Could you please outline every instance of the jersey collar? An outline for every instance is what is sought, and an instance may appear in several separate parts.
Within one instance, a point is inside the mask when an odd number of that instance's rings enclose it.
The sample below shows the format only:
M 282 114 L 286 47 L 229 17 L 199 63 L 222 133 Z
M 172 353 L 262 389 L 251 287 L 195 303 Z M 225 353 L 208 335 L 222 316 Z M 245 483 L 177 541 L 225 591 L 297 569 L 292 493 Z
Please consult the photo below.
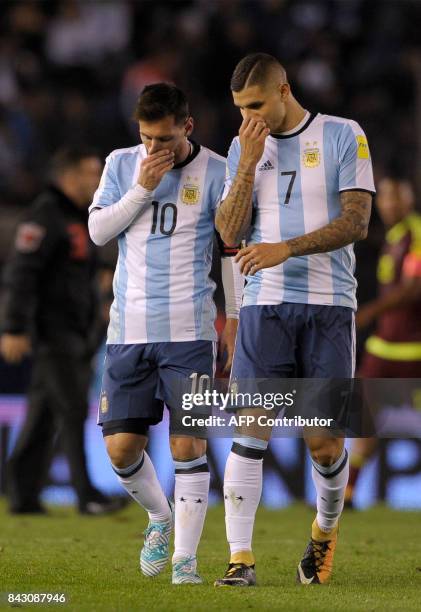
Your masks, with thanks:
M 291 138 L 296 136 L 302 133 L 310 124 L 316 116 L 316 113 L 311 113 L 307 111 L 306 114 L 300 123 L 296 127 L 289 131 L 277 134 L 270 134 L 271 137 L 278 139 L 282 139 Z
M 191 153 L 189 154 L 185 160 L 173 166 L 172 170 L 176 170 L 184 167 L 192 161 L 199 154 L 201 147 L 199 144 L 192 140 L 190 138 L 189 141 L 193 145 Z

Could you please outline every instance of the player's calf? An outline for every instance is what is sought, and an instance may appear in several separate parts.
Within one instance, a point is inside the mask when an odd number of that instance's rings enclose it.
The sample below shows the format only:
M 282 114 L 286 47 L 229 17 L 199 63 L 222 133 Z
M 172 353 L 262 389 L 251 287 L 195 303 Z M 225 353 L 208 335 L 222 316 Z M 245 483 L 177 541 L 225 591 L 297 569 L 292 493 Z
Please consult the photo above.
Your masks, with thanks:
M 171 449 L 173 454 L 175 471 L 175 536 L 173 561 L 173 584 L 195 584 L 203 582 L 197 572 L 197 563 L 196 554 L 202 532 L 207 509 L 210 477 L 206 454 L 206 441 L 191 437 L 171 436 Z
M 215 582 L 215 586 L 253 586 L 257 583 L 254 566 L 254 556 L 252 552 L 252 537 L 256 510 L 260 500 L 262 488 L 262 471 L 263 457 L 268 443 L 264 440 L 252 437 L 238 437 L 233 439 L 233 445 L 226 464 L 224 482 L 224 495 L 227 536 L 231 553 L 230 561 L 225 575 Z
M 143 449 L 146 443 L 146 436 L 129 433 L 121 433 L 105 436 L 105 440 L 112 463 L 112 467 L 118 478 L 120 483 L 137 503 L 147 511 L 149 519 L 148 526 L 144 532 L 145 538 L 144 545 L 140 554 L 140 568 L 143 574 L 150 577 L 155 576 L 161 572 L 169 560 L 169 541 L 173 522 L 172 509 L 161 487 L 153 465 L 147 453 Z

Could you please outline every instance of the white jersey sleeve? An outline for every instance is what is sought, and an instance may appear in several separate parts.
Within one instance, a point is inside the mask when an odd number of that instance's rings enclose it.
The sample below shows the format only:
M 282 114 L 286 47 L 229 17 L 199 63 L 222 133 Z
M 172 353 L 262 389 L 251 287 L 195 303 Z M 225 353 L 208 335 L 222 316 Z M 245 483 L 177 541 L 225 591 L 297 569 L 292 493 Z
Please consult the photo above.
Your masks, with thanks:
M 367 139 L 361 127 L 354 121 L 350 121 L 344 124 L 339 136 L 338 142 L 339 164 L 339 192 L 353 189 L 359 189 L 375 193 L 372 164 Z
M 225 300 L 225 310 L 226 318 L 231 318 L 238 319 L 242 300 L 244 285 L 244 278 L 240 271 L 238 262 L 236 264 L 234 257 L 221 257 L 221 271 Z
M 93 201 L 89 209 L 89 213 L 95 208 L 102 208 L 110 205 L 120 200 L 121 196 L 117 178 L 114 167 L 114 159 L 112 153 L 106 158 L 106 162 L 104 167 L 99 185 L 94 195 Z
M 99 208 L 95 207 L 90 210 L 88 225 L 91 239 L 98 246 L 102 246 L 128 228 L 133 221 L 140 215 L 145 208 L 151 205 L 153 192 L 145 189 L 141 185 L 137 184 L 126 193 L 119 201 L 107 206 Z

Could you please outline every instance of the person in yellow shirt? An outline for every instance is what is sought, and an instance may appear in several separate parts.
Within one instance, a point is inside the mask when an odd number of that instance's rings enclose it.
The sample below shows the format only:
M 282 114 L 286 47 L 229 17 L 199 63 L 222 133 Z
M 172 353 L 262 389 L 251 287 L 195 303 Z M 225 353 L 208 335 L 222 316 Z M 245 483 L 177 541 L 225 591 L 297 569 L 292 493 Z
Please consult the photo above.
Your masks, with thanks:
M 421 215 L 414 210 L 415 197 L 412 185 L 408 180 L 398 177 L 386 176 L 379 182 L 376 205 L 381 218 L 387 230 L 383 247 L 378 261 L 377 276 L 379 285 L 377 298 L 363 305 L 356 314 L 356 325 L 359 331 L 375 323 L 374 333 L 367 339 L 364 352 L 358 374 L 358 378 L 421 378 Z M 368 460 L 375 454 L 378 444 L 378 438 L 360 438 L 353 441 L 350 462 L 350 473 L 345 498 L 345 507 L 352 507 L 355 488 L 361 470 Z

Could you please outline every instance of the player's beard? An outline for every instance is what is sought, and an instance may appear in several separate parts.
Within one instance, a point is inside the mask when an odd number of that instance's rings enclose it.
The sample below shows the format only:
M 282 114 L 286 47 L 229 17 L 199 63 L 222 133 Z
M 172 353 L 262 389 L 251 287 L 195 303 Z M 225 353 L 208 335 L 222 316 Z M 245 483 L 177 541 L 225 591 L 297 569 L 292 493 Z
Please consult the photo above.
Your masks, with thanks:
M 175 164 L 182 163 L 189 156 L 191 151 L 191 147 L 187 137 L 180 144 L 175 147 L 174 151 L 175 159 L 174 158 Z

